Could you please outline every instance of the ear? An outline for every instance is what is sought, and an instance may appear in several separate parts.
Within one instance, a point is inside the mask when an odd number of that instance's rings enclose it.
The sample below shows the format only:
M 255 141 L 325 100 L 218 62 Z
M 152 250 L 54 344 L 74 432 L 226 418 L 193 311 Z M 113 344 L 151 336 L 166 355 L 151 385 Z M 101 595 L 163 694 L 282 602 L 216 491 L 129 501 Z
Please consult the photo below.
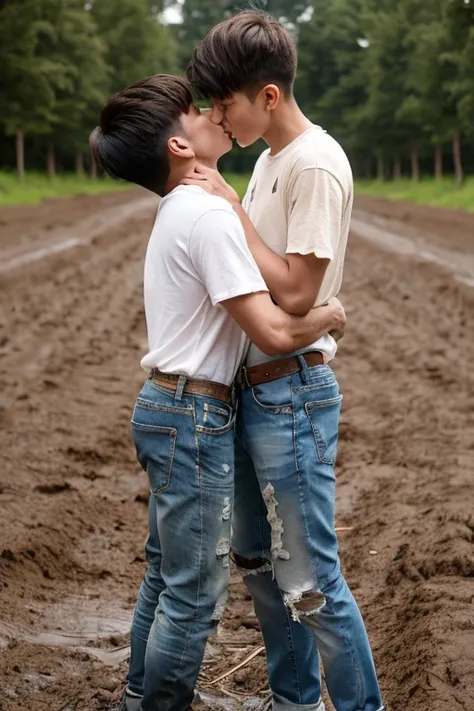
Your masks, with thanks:
M 268 84 L 262 89 L 261 94 L 264 100 L 266 109 L 271 111 L 275 109 L 279 102 L 281 94 L 280 90 L 278 86 L 274 84 Z
M 171 136 L 168 141 L 168 148 L 171 154 L 179 158 L 186 159 L 194 158 L 195 154 L 189 142 L 184 138 L 176 136 Z

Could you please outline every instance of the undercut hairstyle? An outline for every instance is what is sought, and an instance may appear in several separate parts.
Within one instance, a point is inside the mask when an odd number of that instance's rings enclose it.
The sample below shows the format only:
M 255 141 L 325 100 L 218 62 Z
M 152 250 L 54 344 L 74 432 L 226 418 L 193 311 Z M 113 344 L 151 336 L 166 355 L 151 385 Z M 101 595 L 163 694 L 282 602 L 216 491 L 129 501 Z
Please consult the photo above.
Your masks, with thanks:
M 170 171 L 168 148 L 168 140 L 180 126 L 180 120 L 183 113 L 188 113 L 193 103 L 192 88 L 187 80 L 177 77 L 163 74 L 144 78 L 111 97 L 101 112 L 99 125 L 92 133 L 89 140 L 92 153 L 99 167 L 111 176 L 140 185 L 158 194 L 163 195 Z
M 205 98 L 222 100 L 230 97 L 234 92 L 243 91 L 252 101 L 263 85 L 272 83 L 276 84 L 287 98 L 292 96 L 297 64 L 297 54 L 294 39 L 288 30 L 279 22 L 262 11 L 244 11 L 215 26 L 196 47 L 187 71 L 188 78 L 195 89 Z

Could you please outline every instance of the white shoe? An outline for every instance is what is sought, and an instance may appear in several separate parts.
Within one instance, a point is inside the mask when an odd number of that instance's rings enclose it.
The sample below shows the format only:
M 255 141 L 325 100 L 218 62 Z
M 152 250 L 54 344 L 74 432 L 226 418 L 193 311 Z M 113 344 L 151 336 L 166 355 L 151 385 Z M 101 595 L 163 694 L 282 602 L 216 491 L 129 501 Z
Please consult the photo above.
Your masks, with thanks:
M 119 706 L 117 711 L 140 711 L 141 707 L 141 701 L 142 697 L 131 693 L 130 693 L 127 688 L 123 692 Z

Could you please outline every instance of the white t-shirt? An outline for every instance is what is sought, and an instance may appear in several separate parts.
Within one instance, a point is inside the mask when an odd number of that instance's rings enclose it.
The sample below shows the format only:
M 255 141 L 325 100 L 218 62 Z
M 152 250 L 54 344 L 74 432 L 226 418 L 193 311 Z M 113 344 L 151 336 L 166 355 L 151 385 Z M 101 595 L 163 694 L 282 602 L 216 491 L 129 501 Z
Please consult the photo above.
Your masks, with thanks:
M 244 231 L 240 221 L 228 202 L 219 197 L 212 196 L 197 186 L 179 186 L 161 200 L 145 258 L 144 281 L 144 296 L 149 348 L 149 352 L 140 362 L 146 370 L 156 367 L 164 372 L 184 374 L 189 377 L 231 384 L 248 350 L 248 338 L 219 302 L 244 294 L 268 290 L 247 246 Z
M 341 146 L 319 126 L 313 126 L 273 157 L 267 149 L 258 159 L 243 202 L 243 206 L 262 239 L 274 252 L 282 257 L 289 253 L 312 254 L 330 260 L 316 303 L 321 305 L 340 291 L 353 199 L 353 179 L 350 164 Z M 330 335 L 326 335 L 314 344 L 298 353 L 313 350 L 322 351 L 330 361 L 337 351 L 336 343 Z M 254 365 L 271 359 L 252 343 L 246 364 Z

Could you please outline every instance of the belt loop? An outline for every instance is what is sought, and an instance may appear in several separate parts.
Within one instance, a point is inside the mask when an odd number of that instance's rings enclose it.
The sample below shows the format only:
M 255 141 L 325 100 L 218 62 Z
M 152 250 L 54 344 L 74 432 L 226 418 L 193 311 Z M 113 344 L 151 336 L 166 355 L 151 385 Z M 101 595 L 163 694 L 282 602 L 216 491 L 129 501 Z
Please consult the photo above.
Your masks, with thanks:
M 180 375 L 178 381 L 175 393 L 175 400 L 180 401 L 181 401 L 184 389 L 187 381 L 187 377 L 184 375 Z
M 237 383 L 240 387 L 241 388 L 243 389 L 250 386 L 249 379 L 248 381 L 247 369 L 245 365 L 242 365 L 238 374 Z
M 295 357 L 297 357 L 300 367 L 300 374 L 303 384 L 308 384 L 309 380 L 309 371 L 307 363 L 305 358 L 304 355 L 299 355 Z

